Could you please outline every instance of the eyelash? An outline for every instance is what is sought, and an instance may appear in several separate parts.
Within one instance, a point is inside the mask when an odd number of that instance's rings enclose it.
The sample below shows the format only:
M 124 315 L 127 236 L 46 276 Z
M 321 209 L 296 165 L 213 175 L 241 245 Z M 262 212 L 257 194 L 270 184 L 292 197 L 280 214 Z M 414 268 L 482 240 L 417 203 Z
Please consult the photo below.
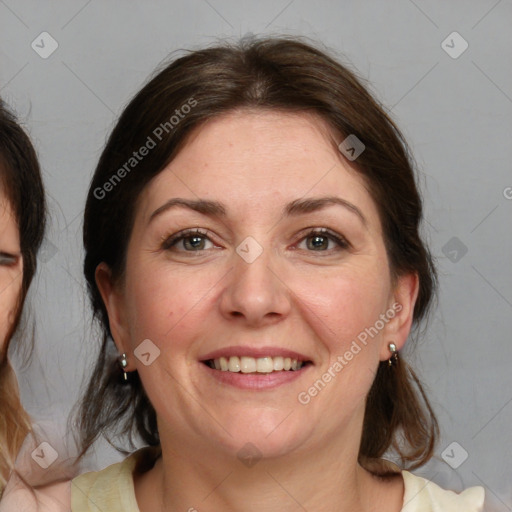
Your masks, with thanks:
M 343 237 L 334 233 L 326 228 L 310 228 L 309 231 L 299 240 L 301 241 L 314 236 L 323 237 L 333 240 L 338 246 L 337 250 L 346 250 L 350 248 L 350 243 Z M 331 252 L 329 251 L 309 251 L 312 252 Z
M 5 266 L 14 266 L 17 262 L 17 257 L 13 255 L 6 253 L 0 252 L 0 265 Z
M 188 229 L 172 235 L 164 240 L 161 248 L 164 250 L 170 250 L 180 241 L 195 237 L 204 238 L 209 239 L 207 230 L 197 229 Z M 335 242 L 338 246 L 338 250 L 345 250 L 350 248 L 350 243 L 343 237 L 336 234 L 325 228 L 310 228 L 309 231 L 298 241 L 300 242 L 308 238 L 315 236 L 327 238 Z M 201 249 L 197 251 L 182 251 L 187 253 L 201 252 Z M 329 250 L 324 251 L 307 251 L 310 252 L 332 252 Z
M 169 250 L 180 241 L 190 238 L 194 236 L 199 236 L 204 238 L 208 238 L 208 231 L 197 228 L 195 229 L 187 229 L 185 230 L 170 236 L 165 239 L 162 245 L 162 250 Z M 198 252 L 196 251 L 184 251 L 187 252 Z

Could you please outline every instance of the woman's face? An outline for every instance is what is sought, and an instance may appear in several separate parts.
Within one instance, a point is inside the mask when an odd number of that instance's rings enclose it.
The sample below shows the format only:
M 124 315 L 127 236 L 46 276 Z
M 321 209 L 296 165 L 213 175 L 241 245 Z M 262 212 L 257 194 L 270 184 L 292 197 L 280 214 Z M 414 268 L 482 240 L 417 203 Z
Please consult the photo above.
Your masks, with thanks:
M 22 259 L 20 252 L 20 243 L 18 226 L 9 202 L 2 190 L 0 190 L 0 302 L 0 360 L 4 359 L 7 348 L 8 341 L 7 337 L 14 321 L 17 308 L 19 295 L 21 291 L 23 270 Z
M 170 165 L 143 189 L 127 251 L 126 272 L 122 283 L 111 284 L 107 267 L 100 265 L 96 276 L 107 305 L 112 333 L 120 351 L 128 353 L 129 370 L 137 369 L 158 417 L 161 440 L 173 438 L 180 448 L 226 450 L 233 455 L 250 441 L 263 455 L 272 456 L 318 447 L 343 432 L 359 439 L 366 398 L 380 360 L 389 359 L 388 342 L 403 346 L 409 331 L 417 279 L 407 275 L 393 287 L 377 209 L 361 178 L 327 140 L 327 129 L 321 120 L 303 115 L 244 111 L 213 119 L 198 130 Z M 281 369 L 295 364 L 298 359 L 298 370 Z

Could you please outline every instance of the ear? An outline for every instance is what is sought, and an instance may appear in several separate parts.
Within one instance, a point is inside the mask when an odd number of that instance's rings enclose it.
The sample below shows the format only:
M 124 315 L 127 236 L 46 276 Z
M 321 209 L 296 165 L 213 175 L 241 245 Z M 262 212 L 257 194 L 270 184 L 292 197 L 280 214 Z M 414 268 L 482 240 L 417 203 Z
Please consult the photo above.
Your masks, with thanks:
M 111 269 L 106 263 L 102 262 L 96 267 L 95 274 L 96 283 L 108 314 L 110 330 L 113 339 L 119 352 L 129 354 L 129 346 L 128 325 L 125 320 L 125 310 L 123 297 L 112 277 Z M 129 364 L 127 371 L 131 369 Z
M 419 279 L 417 273 L 411 273 L 399 277 L 391 296 L 386 315 L 390 319 L 383 330 L 382 343 L 380 360 L 384 360 L 389 359 L 390 353 L 388 345 L 392 342 L 396 345 L 397 350 L 401 350 L 405 344 L 411 328 L 413 320 L 414 307 L 416 302 L 419 290 Z

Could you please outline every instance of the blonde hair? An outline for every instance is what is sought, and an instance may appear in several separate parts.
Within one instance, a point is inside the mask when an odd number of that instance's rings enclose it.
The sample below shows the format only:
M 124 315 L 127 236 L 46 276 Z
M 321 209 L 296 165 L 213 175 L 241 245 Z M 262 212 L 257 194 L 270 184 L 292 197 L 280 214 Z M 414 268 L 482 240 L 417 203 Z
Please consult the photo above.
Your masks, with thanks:
M 3 347 L 0 353 L 0 492 L 14 467 L 14 463 L 24 439 L 32 429 L 29 417 L 21 405 L 16 377 L 7 357 L 7 350 L 13 336 L 20 324 L 22 308 L 31 282 L 35 274 L 37 265 L 36 256 L 43 240 L 46 221 L 46 204 L 42 179 L 36 152 L 28 136 L 4 102 L 0 98 L 0 186 L 10 205 L 18 226 L 20 238 L 20 250 L 23 262 L 23 271 L 21 288 L 18 299 L 16 314 L 5 340 L 1 340 Z
M 5 486 L 10 474 L 14 467 L 15 461 L 24 440 L 31 431 L 31 422 L 28 414 L 21 404 L 16 376 L 10 363 L 6 356 L 0 364 L 0 408 L 2 412 L 0 416 L 0 496 Z

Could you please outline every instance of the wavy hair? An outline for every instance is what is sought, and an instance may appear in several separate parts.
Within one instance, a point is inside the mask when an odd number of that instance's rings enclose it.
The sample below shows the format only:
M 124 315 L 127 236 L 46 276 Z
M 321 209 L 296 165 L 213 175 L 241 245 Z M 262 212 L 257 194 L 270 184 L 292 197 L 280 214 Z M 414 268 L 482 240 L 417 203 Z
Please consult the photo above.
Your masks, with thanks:
M 400 131 L 381 105 L 374 99 L 361 78 L 325 50 L 299 38 L 280 37 L 260 39 L 251 38 L 188 52 L 164 67 L 139 91 L 124 110 L 108 139 L 93 176 L 86 203 L 83 234 L 85 251 L 84 272 L 93 309 L 103 333 L 101 348 L 77 417 L 83 455 L 101 433 L 110 441 L 115 437 L 130 440 L 136 435 L 149 445 L 159 445 L 155 410 L 149 401 L 137 373 L 125 384 L 115 359 L 107 313 L 95 281 L 95 269 L 102 261 L 109 265 L 114 279 L 122 278 L 127 248 L 139 196 L 148 183 L 168 165 L 186 143 L 188 135 L 208 120 L 232 111 L 245 108 L 298 113 L 312 113 L 323 119 L 330 128 L 334 139 L 354 134 L 365 143 L 366 149 L 357 159 L 357 170 L 365 181 L 379 211 L 392 277 L 415 272 L 419 277 L 419 293 L 414 310 L 414 325 L 418 325 L 426 316 L 435 291 L 436 273 L 430 254 L 419 233 L 423 209 L 416 181 L 412 156 Z M 359 461 L 369 469 L 372 459 L 379 459 L 388 449 L 394 449 L 404 464 L 413 468 L 424 464 L 432 455 L 438 431 L 436 418 L 417 377 L 401 358 L 391 369 L 386 362 L 381 363 L 367 399 Z M 115 180 L 132 154 L 145 144 L 155 128 L 169 123 L 192 99 L 196 104 L 171 129 L 163 130 L 158 143 L 132 172 L 124 172 L 122 180 Z M 104 192 L 109 182 L 108 197 Z
M 9 328 L 0 357 L 0 490 L 3 488 L 10 473 L 14 466 L 14 462 L 24 439 L 31 430 L 30 420 L 20 401 L 16 377 L 7 357 L 7 350 L 10 342 L 19 326 L 24 302 L 31 282 L 36 271 L 37 264 L 36 257 L 44 236 L 46 217 L 46 204 L 42 179 L 36 152 L 28 136 L 2 100 L 0 100 L 0 183 L 1 189 L 12 209 L 19 230 L 21 255 L 23 262 L 23 272 L 21 290 L 18 297 L 14 319 Z

